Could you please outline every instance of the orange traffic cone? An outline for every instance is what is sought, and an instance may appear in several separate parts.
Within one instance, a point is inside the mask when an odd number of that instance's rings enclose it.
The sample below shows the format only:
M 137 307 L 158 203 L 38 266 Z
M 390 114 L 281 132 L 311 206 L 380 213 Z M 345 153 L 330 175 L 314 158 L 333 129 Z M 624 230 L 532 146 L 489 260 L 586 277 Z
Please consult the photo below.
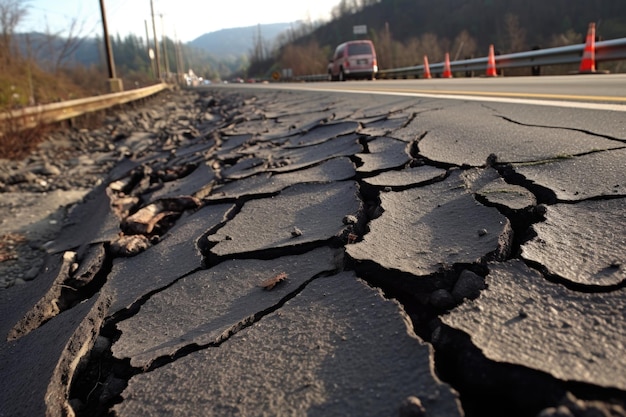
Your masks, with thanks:
M 590 23 L 589 26 L 584 50 L 582 59 L 579 70 L 580 73 L 596 73 L 595 56 L 595 23 Z
M 423 78 L 426 79 L 431 79 L 431 73 L 430 71 L 428 59 L 426 55 L 424 55 L 424 71 Z
M 445 56 L 444 70 L 442 76 L 442 78 L 452 78 L 450 63 L 449 53 L 446 53 Z
M 487 66 L 486 75 L 488 77 L 496 77 L 497 73 L 495 61 L 495 56 L 494 47 L 492 43 L 489 48 L 489 53 Z

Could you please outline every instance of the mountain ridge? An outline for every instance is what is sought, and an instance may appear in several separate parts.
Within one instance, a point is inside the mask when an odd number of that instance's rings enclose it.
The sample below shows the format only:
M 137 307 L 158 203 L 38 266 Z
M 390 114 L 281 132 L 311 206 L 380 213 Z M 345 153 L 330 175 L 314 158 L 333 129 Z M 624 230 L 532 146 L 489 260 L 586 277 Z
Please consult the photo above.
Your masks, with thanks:
M 190 46 L 206 51 L 214 57 L 218 59 L 230 59 L 249 54 L 253 47 L 259 31 L 265 47 L 269 50 L 273 47 L 276 40 L 279 35 L 292 27 L 296 22 L 290 22 L 288 23 L 258 24 L 260 25 L 223 29 L 206 33 L 187 43 Z

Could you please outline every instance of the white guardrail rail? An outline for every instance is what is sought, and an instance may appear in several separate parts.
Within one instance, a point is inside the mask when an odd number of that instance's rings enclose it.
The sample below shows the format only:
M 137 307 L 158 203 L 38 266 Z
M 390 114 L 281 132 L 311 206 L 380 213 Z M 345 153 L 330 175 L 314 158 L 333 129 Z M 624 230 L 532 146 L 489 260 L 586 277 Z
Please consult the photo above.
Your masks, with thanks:
M 11 123 L 12 128 L 30 128 L 35 127 L 41 124 L 49 124 L 73 118 L 89 113 L 149 97 L 164 90 L 168 89 L 172 86 L 162 83 L 143 88 L 91 97 L 66 101 L 11 110 L 0 112 L 0 123 Z
M 504 69 L 530 67 L 536 67 L 566 64 L 580 64 L 585 47 L 585 44 L 551 48 L 494 56 L 497 70 Z M 626 59 L 626 38 L 595 42 L 595 62 L 602 62 Z M 424 65 L 413 66 L 393 69 L 379 70 L 377 78 L 391 79 L 396 78 L 421 77 L 424 73 Z M 465 60 L 458 60 L 450 62 L 450 67 L 452 72 L 486 71 L 488 62 L 488 56 Z M 293 79 L 301 81 L 325 81 L 329 79 L 328 74 L 317 74 L 295 77 Z M 444 70 L 444 62 L 428 65 L 432 76 L 442 74 Z

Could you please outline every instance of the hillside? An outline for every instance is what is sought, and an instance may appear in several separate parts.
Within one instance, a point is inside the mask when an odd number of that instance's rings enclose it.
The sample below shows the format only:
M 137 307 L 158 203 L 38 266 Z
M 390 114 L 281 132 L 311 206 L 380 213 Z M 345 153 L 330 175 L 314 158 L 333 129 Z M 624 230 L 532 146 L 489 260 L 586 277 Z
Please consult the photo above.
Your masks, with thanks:
M 291 27 L 292 23 L 277 23 L 264 25 L 225 29 L 205 34 L 190 42 L 188 45 L 207 52 L 216 59 L 221 60 L 228 60 L 249 55 L 260 32 L 264 45 L 267 50 L 271 50 L 274 46 L 275 41 L 280 34 Z
M 228 78 L 232 72 L 239 70 L 246 62 L 260 33 L 264 46 L 268 51 L 273 48 L 278 35 L 291 27 L 289 23 L 274 24 L 227 29 L 205 34 L 183 46 L 183 54 L 188 60 L 193 59 L 197 62 L 188 62 L 197 73 L 212 78 L 203 67 L 210 66 L 214 72 Z M 57 36 L 32 32 L 15 34 L 15 41 L 22 55 L 32 57 L 44 69 L 54 73 L 59 66 L 103 66 L 104 54 L 101 38 L 86 38 L 69 40 Z M 131 35 L 122 38 L 118 35 L 112 38 L 115 61 L 122 76 L 129 71 L 141 70 L 148 73 L 150 65 L 144 39 Z M 168 39 L 170 67 L 175 69 L 174 52 L 176 46 Z
M 318 28 L 308 37 L 300 40 L 302 43 L 314 38 L 320 45 L 334 45 L 339 42 L 353 37 L 352 30 L 354 25 L 367 25 L 371 35 L 385 31 L 387 27 L 392 38 L 397 41 L 406 43 L 412 38 L 418 38 L 424 34 L 429 33 L 452 41 L 461 31 L 467 31 L 477 42 L 478 50 L 487 52 L 488 44 L 495 43 L 496 48 L 508 53 L 511 45 L 510 35 L 512 22 L 507 16 L 516 18 L 518 34 L 523 34 L 525 47 L 541 46 L 546 47 L 554 37 L 571 31 L 581 35 L 579 42 L 583 42 L 582 36 L 586 33 L 588 23 L 596 21 L 600 37 L 609 39 L 626 36 L 626 1 L 622 0 L 439 0 L 383 0 L 378 3 L 364 8 L 357 13 L 347 14 Z

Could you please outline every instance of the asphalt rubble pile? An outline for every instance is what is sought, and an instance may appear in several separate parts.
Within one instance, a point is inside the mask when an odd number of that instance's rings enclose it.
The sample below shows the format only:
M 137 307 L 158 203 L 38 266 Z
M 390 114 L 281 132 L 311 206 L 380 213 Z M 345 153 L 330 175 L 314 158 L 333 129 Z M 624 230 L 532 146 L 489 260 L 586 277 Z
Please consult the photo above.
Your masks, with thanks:
M 3 210 L 0 306 L 2 318 L 0 416 L 306 415 L 311 416 L 626 416 L 626 239 L 625 137 L 611 131 L 597 132 L 556 125 L 541 111 L 518 116 L 509 108 L 441 100 L 255 90 L 218 89 L 166 92 L 137 108 L 126 108 L 106 118 L 101 129 L 57 131 L 24 161 L 0 161 L 0 188 Z M 582 167 L 604 167 L 579 182 Z M 450 118 L 468 129 L 452 130 Z

